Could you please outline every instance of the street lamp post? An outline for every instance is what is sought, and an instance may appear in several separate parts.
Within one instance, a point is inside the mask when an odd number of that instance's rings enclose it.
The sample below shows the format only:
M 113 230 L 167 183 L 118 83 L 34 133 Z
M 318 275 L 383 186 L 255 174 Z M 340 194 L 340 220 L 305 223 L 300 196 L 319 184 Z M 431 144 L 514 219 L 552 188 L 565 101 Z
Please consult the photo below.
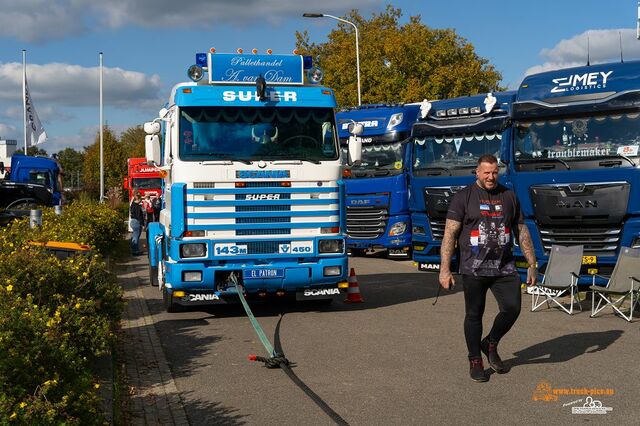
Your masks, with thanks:
M 302 17 L 313 18 L 320 18 L 325 17 L 333 19 L 350 25 L 354 28 L 355 32 L 356 46 L 356 61 L 357 81 L 358 103 L 359 107 L 361 104 L 360 73 L 359 56 L 359 44 L 358 29 L 356 25 L 352 22 L 332 15 L 327 14 L 309 13 L 304 13 Z

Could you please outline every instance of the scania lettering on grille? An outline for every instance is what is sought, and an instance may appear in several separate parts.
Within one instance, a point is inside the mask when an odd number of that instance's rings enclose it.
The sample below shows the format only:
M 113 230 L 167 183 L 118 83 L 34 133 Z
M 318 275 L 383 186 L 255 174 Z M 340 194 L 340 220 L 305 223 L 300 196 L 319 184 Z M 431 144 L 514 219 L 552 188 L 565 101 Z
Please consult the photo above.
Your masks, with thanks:
M 211 293 L 209 294 L 189 294 L 189 295 L 182 298 L 183 301 L 187 302 L 208 301 L 216 300 L 220 300 L 219 296 L 217 294 Z
M 279 200 L 281 194 L 248 194 L 245 196 L 245 200 Z
M 324 296 L 335 295 L 340 294 L 340 290 L 337 288 L 333 288 L 329 289 L 305 289 L 303 293 L 305 297 L 316 296 Z
M 236 178 L 241 179 L 271 178 L 273 179 L 290 178 L 290 170 L 236 170 Z

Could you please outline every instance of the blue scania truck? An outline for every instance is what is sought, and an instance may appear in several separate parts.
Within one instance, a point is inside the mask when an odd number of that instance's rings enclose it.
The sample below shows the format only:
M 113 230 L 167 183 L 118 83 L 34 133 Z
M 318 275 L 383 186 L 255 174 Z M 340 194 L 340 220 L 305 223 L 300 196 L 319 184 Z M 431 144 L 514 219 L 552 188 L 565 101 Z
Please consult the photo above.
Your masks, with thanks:
M 225 54 L 212 51 L 198 54 L 188 73 L 193 81 L 175 85 L 168 101 L 156 120 L 145 124 L 147 161 L 157 165 L 164 179 L 163 206 L 159 221 L 149 225 L 150 271 L 152 284 L 160 286 L 167 311 L 174 311 L 182 306 L 237 302 L 237 287 L 250 299 L 265 299 L 296 295 L 296 300 L 331 299 L 347 285 L 346 225 L 341 157 L 334 112 L 336 104 L 333 90 L 320 85 L 322 72 L 312 65 L 309 57 L 294 55 Z M 359 139 L 354 136 L 348 154 L 351 162 L 359 161 Z M 354 134 L 362 128 L 354 125 Z
M 413 258 L 419 270 L 437 272 L 440 268 L 440 250 L 449 203 L 456 192 L 475 180 L 475 171 L 479 157 L 484 154 L 493 154 L 500 160 L 507 155 L 511 131 L 510 124 L 511 108 L 516 92 L 499 92 L 423 103 L 421 113 L 412 130 L 413 155 L 410 171 L 410 200 Z M 500 161 L 500 182 L 509 186 L 506 176 L 507 167 Z
M 419 111 L 419 104 L 396 105 L 372 104 L 349 109 L 336 114 L 339 135 L 343 148 L 347 149 L 350 136 L 349 128 L 354 122 L 362 124 L 363 130 L 361 136 L 362 148 L 362 159 L 359 165 L 345 165 L 343 173 L 346 191 L 347 245 L 353 254 L 360 254 L 381 249 L 386 250 L 389 258 L 405 259 L 410 257 L 411 237 L 411 225 L 408 204 L 408 167 L 410 159 L 411 144 L 407 143 L 412 126 L 416 119 Z
M 581 284 L 591 283 L 590 274 L 610 274 L 622 246 L 640 247 L 640 63 L 640 61 L 585 66 L 541 73 L 526 77 L 519 87 L 513 109 L 514 124 L 512 149 L 509 155 L 510 179 L 521 202 L 524 216 L 534 244 L 539 265 L 543 271 L 552 245 L 584 245 L 584 252 Z

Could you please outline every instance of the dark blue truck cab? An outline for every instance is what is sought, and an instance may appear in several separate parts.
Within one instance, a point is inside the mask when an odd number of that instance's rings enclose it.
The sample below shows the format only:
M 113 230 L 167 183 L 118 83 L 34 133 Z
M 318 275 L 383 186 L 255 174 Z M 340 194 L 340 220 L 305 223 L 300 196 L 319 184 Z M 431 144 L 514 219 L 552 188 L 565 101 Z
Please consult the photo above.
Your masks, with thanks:
M 527 225 L 531 234 L 540 268 L 544 271 L 552 245 L 584 245 L 581 285 L 591 283 L 590 274 L 611 274 L 621 247 L 640 247 L 640 75 L 640 61 L 577 67 L 527 76 L 519 87 L 513 110 L 514 123 L 512 148 L 509 154 L 510 179 L 520 200 Z
M 478 95 L 424 103 L 418 121 L 413 125 L 411 141 L 413 154 L 410 171 L 410 200 L 413 258 L 419 270 L 437 272 L 440 268 L 440 252 L 448 206 L 454 194 L 465 186 L 475 181 L 475 171 L 479 157 L 485 154 L 493 154 L 500 160 L 506 155 L 510 131 L 510 114 L 515 92 L 502 92 L 494 94 Z M 500 161 L 500 182 L 508 186 L 505 165 Z
M 410 258 L 411 234 L 411 226 L 408 205 L 408 166 L 410 159 L 410 146 L 407 142 L 411 128 L 417 117 L 420 106 L 416 104 L 394 105 L 372 104 L 350 109 L 336 114 L 339 134 L 342 146 L 346 148 L 346 143 L 350 135 L 348 129 L 350 123 L 357 122 L 363 124 L 364 130 L 360 136 L 362 141 L 362 162 L 357 166 L 345 166 L 343 175 L 346 193 L 347 244 L 352 254 L 386 249 L 389 257 L 403 259 Z

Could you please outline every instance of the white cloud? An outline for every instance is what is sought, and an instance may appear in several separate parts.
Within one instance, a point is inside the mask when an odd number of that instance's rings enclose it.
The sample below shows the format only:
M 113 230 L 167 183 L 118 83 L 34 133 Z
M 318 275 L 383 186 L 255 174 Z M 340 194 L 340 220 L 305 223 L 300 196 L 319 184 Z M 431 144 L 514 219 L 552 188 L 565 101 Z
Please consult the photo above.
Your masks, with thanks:
M 27 75 L 29 87 L 36 109 L 40 114 L 41 105 L 49 102 L 58 107 L 70 107 L 93 106 L 98 105 L 99 99 L 99 67 L 83 67 L 76 65 L 60 63 L 52 63 L 43 65 L 32 64 L 28 66 Z M 103 86 L 104 104 L 121 108 L 144 108 L 155 107 L 161 103 L 160 92 L 161 87 L 160 78 L 156 73 L 150 76 L 143 73 L 115 68 L 103 67 Z M 11 101 L 20 101 L 22 94 L 22 64 L 17 63 L 0 64 L 0 100 Z
M 6 138 L 12 139 L 14 134 L 16 133 L 16 129 L 14 126 L 1 123 L 0 124 L 0 139 L 8 139 Z
M 38 107 L 36 111 L 41 121 L 46 123 L 53 120 L 66 122 L 72 120 L 74 116 L 58 108 L 46 105 L 44 106 Z M 24 111 L 22 106 L 15 106 L 9 107 L 5 110 L 5 117 L 16 120 L 23 120 Z
M 105 27 L 118 28 L 130 25 L 152 28 L 210 28 L 215 25 L 225 24 L 242 25 L 255 25 L 261 21 L 271 25 L 277 25 L 293 16 L 300 17 L 303 12 L 317 12 L 341 15 L 353 9 L 379 8 L 383 2 L 379 0 L 325 0 L 317 11 L 306 3 L 295 0 L 191 0 L 184 2 L 172 0 L 113 0 L 101 2 L 90 0 L 22 0 L 18 3 L 14 0 L 0 0 L 0 36 L 7 36 L 30 42 L 36 41 L 43 42 Z
M 588 55 L 591 64 L 620 61 L 620 37 L 622 41 L 622 52 L 625 60 L 640 59 L 640 43 L 636 38 L 636 29 L 624 29 L 590 30 L 569 39 L 561 40 L 552 48 L 544 48 L 539 55 L 544 59 L 544 63 L 530 68 L 526 70 L 525 76 L 535 73 L 571 67 L 586 65 Z

